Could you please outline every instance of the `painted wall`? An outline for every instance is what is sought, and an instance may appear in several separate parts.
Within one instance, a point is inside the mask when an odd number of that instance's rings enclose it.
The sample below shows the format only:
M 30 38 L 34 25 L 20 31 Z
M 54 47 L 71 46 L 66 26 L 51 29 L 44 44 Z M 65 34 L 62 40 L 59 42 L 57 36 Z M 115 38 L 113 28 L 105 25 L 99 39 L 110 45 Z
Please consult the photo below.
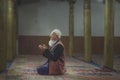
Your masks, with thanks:
M 62 40 L 65 46 L 67 54 L 69 50 L 68 44 L 69 40 L 68 34 L 69 36 L 69 5 L 67 1 L 62 1 L 64 2 L 53 0 L 40 0 L 40 2 L 38 3 L 26 4 L 25 6 L 24 4 L 18 7 L 19 15 L 19 34 L 18 49 L 18 53 L 23 54 L 39 54 L 40 50 L 39 52 L 38 45 L 42 43 L 48 44 L 49 38 L 48 36 L 51 31 L 55 28 L 59 28 L 62 31 L 63 35 Z M 104 24 L 105 20 L 104 16 L 105 6 L 104 4 L 95 0 L 90 0 L 92 1 L 91 6 L 91 18 L 92 26 L 91 24 L 92 36 L 92 53 L 98 53 L 103 54 L 104 52 Z M 74 31 L 75 36 L 74 47 L 74 53 L 84 53 L 84 23 L 83 1 L 85 0 L 77 0 L 77 1 L 75 5 L 75 11 L 74 26 L 75 24 Z M 116 53 L 120 53 L 120 26 L 119 28 L 120 22 L 120 9 L 119 11 L 120 3 L 119 5 L 116 1 L 115 6 L 115 35 L 114 52 Z
M 61 29 L 64 35 L 68 35 L 68 30 L 69 14 L 68 16 L 69 12 L 69 7 L 67 2 L 62 2 L 50 1 L 42 0 L 38 3 L 25 5 L 19 7 L 19 34 L 22 35 L 42 35 L 42 36 L 47 35 L 55 28 L 57 28 Z
M 24 4 L 18 7 L 19 15 L 19 35 L 34 35 L 45 36 L 49 35 L 49 34 L 54 28 L 58 28 L 62 31 L 63 35 L 64 36 L 68 36 L 69 32 L 69 5 L 67 1 L 63 1 L 63 2 L 55 0 L 40 0 L 40 2 L 36 3 L 28 4 L 24 5 Z M 104 11 L 105 5 L 103 3 L 99 2 L 95 1 L 97 0 L 92 0 L 91 6 L 92 20 L 92 36 L 104 36 Z M 85 0 L 77 0 L 77 2 L 75 4 L 75 17 L 74 19 L 75 23 L 74 32 L 75 36 L 83 36 L 84 34 L 84 26 L 83 19 L 84 21 L 83 12 L 83 1 Z M 115 36 L 120 36 L 120 17 L 120 12 L 119 7 L 120 9 L 120 4 L 116 2 L 115 5 Z

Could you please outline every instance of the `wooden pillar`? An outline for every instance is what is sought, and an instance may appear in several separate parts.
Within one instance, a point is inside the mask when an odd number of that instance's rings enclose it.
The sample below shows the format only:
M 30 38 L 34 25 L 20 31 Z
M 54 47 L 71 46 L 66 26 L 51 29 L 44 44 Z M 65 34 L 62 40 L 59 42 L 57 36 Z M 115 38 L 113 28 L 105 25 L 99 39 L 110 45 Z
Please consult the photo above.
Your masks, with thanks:
M 114 0 L 105 0 L 105 30 L 104 45 L 104 66 L 111 68 L 113 68 L 113 47 L 114 33 Z
M 69 3 L 70 8 L 69 21 L 69 56 L 72 56 L 74 52 L 74 5 L 75 1 L 74 0 L 70 0 Z
M 85 54 L 85 61 L 90 62 L 92 60 L 91 49 L 91 4 L 90 6 L 91 3 L 90 2 L 92 1 L 88 0 L 84 0 L 84 46 L 85 52 L 84 50 Z
M 7 60 L 6 59 L 6 54 L 7 56 L 6 51 L 6 32 L 5 19 L 6 10 L 5 9 L 5 4 L 6 0 L 0 0 L 0 72 L 6 69 Z
M 13 20 L 13 54 L 15 58 L 17 55 L 16 51 L 17 53 L 17 42 L 18 36 L 17 38 L 18 32 L 17 33 L 18 29 L 17 31 L 18 27 L 18 18 L 17 5 L 17 0 L 14 0 L 14 2 L 13 7 L 14 5 L 13 10 L 13 17 L 14 15 Z
M 8 61 L 12 60 L 15 56 L 16 52 L 15 53 L 16 47 L 16 26 L 15 23 L 16 25 L 15 16 L 16 18 L 15 13 L 15 1 L 17 0 L 7 0 L 7 57 Z

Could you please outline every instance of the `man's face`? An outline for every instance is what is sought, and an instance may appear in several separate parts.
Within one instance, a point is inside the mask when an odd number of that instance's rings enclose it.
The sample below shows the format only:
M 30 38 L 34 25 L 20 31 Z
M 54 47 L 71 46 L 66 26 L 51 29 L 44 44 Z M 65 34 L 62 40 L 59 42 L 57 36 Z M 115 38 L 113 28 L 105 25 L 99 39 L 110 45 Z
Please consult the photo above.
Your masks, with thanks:
M 58 40 L 58 37 L 54 32 L 50 37 L 51 40 L 56 40 L 54 41 Z

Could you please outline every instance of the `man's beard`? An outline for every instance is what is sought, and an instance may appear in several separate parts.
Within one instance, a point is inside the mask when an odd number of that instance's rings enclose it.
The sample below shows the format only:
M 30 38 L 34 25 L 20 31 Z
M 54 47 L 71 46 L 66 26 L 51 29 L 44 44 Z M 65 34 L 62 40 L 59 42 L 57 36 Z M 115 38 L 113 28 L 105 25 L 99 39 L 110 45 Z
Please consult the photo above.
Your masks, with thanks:
M 56 40 L 49 40 L 49 46 L 52 47 L 53 47 L 53 46 L 56 42 Z

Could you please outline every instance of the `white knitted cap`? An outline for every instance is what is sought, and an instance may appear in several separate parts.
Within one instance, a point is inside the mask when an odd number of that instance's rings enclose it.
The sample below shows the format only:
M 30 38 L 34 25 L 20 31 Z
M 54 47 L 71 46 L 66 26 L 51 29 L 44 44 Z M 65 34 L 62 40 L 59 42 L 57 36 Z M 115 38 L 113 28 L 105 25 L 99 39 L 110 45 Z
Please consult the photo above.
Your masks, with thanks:
M 59 38 L 61 38 L 62 33 L 61 32 L 59 29 L 55 29 L 50 33 L 50 37 L 54 32 L 58 37 Z

